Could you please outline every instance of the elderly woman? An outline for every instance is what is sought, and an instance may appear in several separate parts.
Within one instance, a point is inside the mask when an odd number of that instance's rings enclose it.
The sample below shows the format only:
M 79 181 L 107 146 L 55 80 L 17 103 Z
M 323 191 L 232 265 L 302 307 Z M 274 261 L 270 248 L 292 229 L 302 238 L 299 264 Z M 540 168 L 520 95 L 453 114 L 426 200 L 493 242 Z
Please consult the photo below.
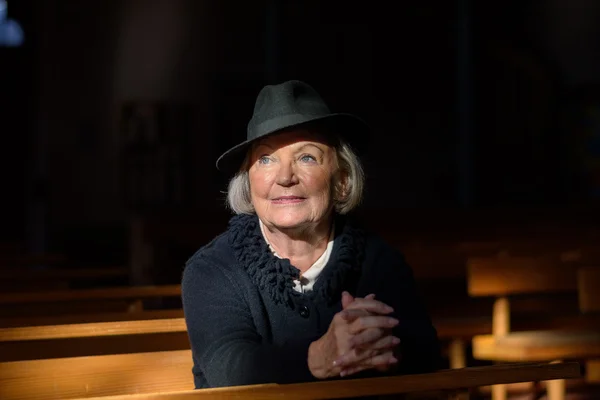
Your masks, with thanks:
M 355 149 L 363 149 L 367 130 L 362 120 L 348 114 L 333 114 L 313 88 L 300 81 L 267 86 L 259 93 L 252 118 L 248 125 L 247 140 L 226 152 L 217 160 L 217 168 L 231 175 L 227 200 L 234 214 L 226 231 L 195 253 L 187 263 L 182 279 L 183 305 L 193 355 L 195 386 L 199 388 L 265 383 L 290 383 L 349 376 L 354 377 L 432 371 L 438 366 L 439 351 L 436 332 L 417 295 L 412 273 L 400 253 L 375 236 L 351 224 L 346 215 L 359 204 L 363 195 L 364 174 Z

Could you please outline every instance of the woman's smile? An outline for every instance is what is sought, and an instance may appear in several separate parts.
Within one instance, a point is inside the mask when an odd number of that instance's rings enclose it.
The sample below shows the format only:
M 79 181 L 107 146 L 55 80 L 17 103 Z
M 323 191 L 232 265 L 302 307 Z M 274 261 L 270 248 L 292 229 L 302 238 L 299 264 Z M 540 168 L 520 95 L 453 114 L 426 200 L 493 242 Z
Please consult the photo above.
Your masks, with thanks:
M 280 196 L 271 200 L 273 204 L 278 205 L 293 205 L 303 203 L 306 199 L 305 197 L 297 196 Z

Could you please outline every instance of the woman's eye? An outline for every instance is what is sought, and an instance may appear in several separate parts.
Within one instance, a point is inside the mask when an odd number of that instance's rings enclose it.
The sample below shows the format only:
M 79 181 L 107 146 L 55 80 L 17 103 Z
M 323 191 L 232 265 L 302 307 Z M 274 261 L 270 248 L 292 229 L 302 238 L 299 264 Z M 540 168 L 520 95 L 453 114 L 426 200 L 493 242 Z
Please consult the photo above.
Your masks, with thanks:
M 270 158 L 266 156 L 261 156 L 263 157 L 260 157 L 258 161 L 260 165 L 261 164 L 268 164 L 270 162 Z
M 316 158 L 311 155 L 304 155 L 299 159 L 303 162 L 315 162 L 316 160 Z

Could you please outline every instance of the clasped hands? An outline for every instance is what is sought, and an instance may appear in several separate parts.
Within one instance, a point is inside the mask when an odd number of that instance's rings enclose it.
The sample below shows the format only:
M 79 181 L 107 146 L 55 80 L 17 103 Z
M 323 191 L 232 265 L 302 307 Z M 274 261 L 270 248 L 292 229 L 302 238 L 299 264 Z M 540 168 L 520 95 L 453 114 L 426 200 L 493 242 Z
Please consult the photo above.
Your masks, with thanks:
M 335 315 L 326 333 L 310 345 L 308 355 L 308 365 L 311 372 L 317 379 L 324 379 L 336 376 L 347 376 L 368 369 L 375 369 L 383 372 L 399 362 L 393 351 L 400 342 L 399 338 L 392 335 L 392 330 L 400 321 L 387 315 L 394 311 L 391 307 L 375 299 L 375 295 L 371 294 L 363 298 L 355 298 L 345 291 L 342 295 L 342 310 Z

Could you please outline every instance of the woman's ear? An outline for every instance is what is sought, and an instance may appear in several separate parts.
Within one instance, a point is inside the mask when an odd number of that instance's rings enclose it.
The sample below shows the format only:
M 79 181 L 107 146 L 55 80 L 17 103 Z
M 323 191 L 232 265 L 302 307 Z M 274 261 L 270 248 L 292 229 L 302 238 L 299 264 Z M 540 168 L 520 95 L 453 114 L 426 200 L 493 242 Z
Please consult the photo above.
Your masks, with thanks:
M 334 195 L 336 201 L 344 201 L 347 197 L 349 192 L 348 183 L 348 176 L 347 172 L 340 169 L 339 168 L 335 175 L 334 180 Z

